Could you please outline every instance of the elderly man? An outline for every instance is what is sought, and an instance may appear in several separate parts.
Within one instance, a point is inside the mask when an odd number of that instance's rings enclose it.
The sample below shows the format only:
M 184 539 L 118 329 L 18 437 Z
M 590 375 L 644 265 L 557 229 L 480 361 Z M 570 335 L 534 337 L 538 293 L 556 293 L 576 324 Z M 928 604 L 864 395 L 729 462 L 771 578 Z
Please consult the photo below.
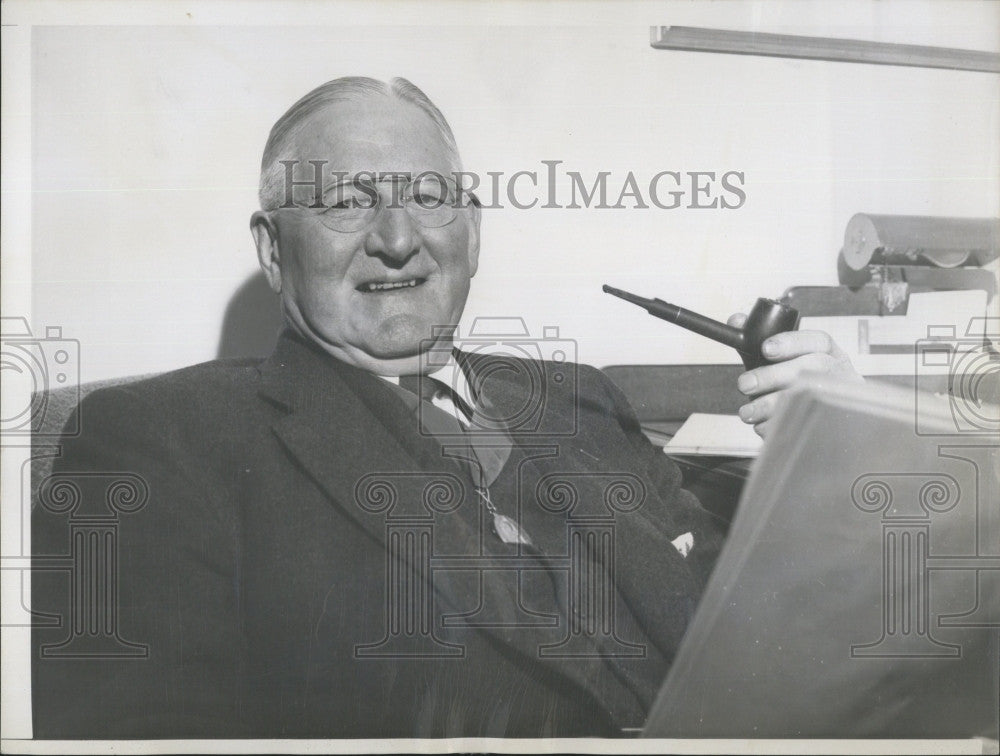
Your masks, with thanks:
M 149 651 L 144 657 L 67 658 L 51 652 L 67 630 L 38 628 L 34 635 L 33 687 L 35 737 L 379 737 L 619 735 L 640 729 L 702 591 L 722 541 L 714 520 L 680 484 L 680 473 L 643 435 L 623 395 L 594 368 L 452 351 L 452 329 L 461 316 L 479 256 L 479 208 L 446 178 L 461 168 L 452 132 L 438 109 L 410 82 L 347 78 L 324 84 L 294 105 L 272 129 L 261 167 L 261 208 L 250 221 L 262 269 L 281 302 L 288 326 L 270 358 L 200 365 L 90 395 L 79 408 L 83 433 L 66 440 L 55 473 L 92 481 L 92 473 L 128 471 L 148 486 L 148 504 L 119 523 L 115 633 Z M 771 365 L 744 375 L 747 419 L 766 431 L 778 395 L 805 368 L 850 372 L 850 365 L 826 336 L 802 332 L 775 337 Z M 45 572 L 34 575 L 33 610 L 70 618 L 76 608 L 64 575 Z M 36 553 L 64 553 L 68 537 L 65 517 L 36 506 L 32 538 Z M 517 411 L 544 390 L 530 421 Z

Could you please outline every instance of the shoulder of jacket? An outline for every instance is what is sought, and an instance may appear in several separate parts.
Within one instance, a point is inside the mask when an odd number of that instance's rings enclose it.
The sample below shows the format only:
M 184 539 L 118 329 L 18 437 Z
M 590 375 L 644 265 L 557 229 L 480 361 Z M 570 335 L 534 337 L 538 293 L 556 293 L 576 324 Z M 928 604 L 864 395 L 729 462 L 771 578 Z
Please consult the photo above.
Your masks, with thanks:
M 213 403 L 230 404 L 238 396 L 253 389 L 259 380 L 258 364 L 262 361 L 258 359 L 242 359 L 238 360 L 216 360 L 157 374 L 83 384 L 80 388 L 80 403 L 90 405 L 112 405 L 121 402 L 126 402 L 133 406 L 144 405 L 154 409 L 166 405 L 180 405 L 188 407 L 209 405 Z

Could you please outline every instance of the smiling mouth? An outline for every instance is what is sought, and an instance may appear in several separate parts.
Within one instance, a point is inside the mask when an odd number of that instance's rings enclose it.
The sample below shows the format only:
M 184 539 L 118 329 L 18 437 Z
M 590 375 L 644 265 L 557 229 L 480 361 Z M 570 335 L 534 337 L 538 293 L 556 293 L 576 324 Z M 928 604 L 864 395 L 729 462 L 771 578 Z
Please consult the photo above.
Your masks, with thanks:
M 403 281 L 388 282 L 388 281 L 379 282 L 371 281 L 363 283 L 357 286 L 356 290 L 363 293 L 377 293 L 397 291 L 415 288 L 425 283 L 427 279 L 421 278 L 414 278 Z

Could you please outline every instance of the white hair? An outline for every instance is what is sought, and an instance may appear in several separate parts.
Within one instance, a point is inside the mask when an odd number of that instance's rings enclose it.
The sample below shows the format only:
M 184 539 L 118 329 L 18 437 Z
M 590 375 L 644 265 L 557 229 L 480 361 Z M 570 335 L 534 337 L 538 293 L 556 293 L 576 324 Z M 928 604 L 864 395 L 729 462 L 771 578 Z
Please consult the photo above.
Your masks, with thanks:
M 368 77 L 342 77 L 325 83 L 314 89 L 296 102 L 280 117 L 271 129 L 262 157 L 259 187 L 259 198 L 262 210 L 269 210 L 279 207 L 284 196 L 282 184 L 285 174 L 284 166 L 279 164 L 279 158 L 298 135 L 311 115 L 328 105 L 338 102 L 362 99 L 376 95 L 393 97 L 417 106 L 433 121 L 452 156 L 453 170 L 461 171 L 461 163 L 454 135 L 444 116 L 422 90 L 404 78 L 393 78 L 388 83 Z

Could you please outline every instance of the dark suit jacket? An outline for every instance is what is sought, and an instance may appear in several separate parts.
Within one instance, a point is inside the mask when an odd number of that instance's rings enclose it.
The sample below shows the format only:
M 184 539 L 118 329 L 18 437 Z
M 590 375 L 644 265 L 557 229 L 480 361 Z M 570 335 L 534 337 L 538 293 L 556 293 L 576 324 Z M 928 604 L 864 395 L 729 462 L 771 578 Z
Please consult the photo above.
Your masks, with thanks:
M 38 572 L 33 579 L 33 610 L 64 619 L 60 627 L 33 631 L 34 732 L 36 737 L 379 737 L 616 735 L 640 724 L 676 650 L 722 541 L 712 520 L 680 486 L 679 471 L 643 435 L 623 395 L 595 368 L 514 361 L 484 385 L 493 404 L 514 416 L 542 387 L 544 395 L 528 422 L 514 428 L 515 451 L 492 491 L 499 510 L 520 515 L 535 547 L 504 546 L 489 529 L 466 466 L 443 455 L 440 440 L 418 433 L 412 404 L 392 384 L 341 363 L 286 333 L 269 359 L 209 363 L 91 394 L 79 407 L 82 435 L 66 439 L 53 475 L 77 477 L 85 499 L 99 500 L 98 472 L 140 475 L 150 492 L 145 507 L 118 515 L 105 567 L 117 576 L 115 616 L 77 634 L 111 634 L 149 649 L 146 657 L 67 658 L 41 650 L 66 640 L 89 595 L 70 590 L 94 565 Z M 71 548 L 67 513 L 35 506 L 32 550 L 58 564 Z M 669 542 L 689 531 L 695 546 L 685 559 Z M 430 606 L 429 613 L 408 613 L 404 606 Z

